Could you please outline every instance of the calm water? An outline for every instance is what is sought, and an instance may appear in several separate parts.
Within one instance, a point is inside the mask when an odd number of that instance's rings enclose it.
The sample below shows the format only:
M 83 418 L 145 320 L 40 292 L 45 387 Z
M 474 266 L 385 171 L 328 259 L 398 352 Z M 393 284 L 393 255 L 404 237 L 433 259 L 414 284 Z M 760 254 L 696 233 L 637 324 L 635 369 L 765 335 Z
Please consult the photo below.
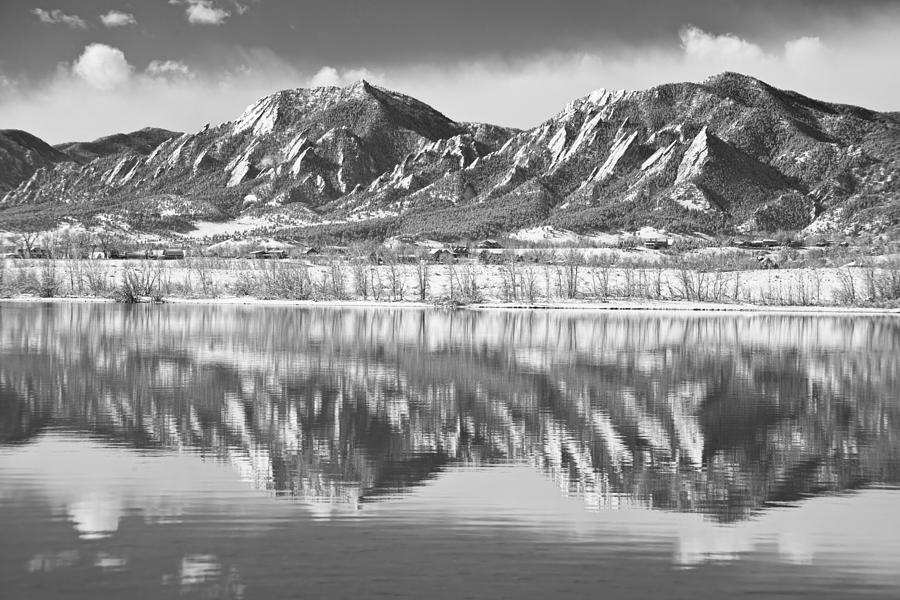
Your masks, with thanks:
M 2 304 L 0 308 L 0 598 L 546 598 L 899 597 L 900 591 L 900 321 L 896 318 L 505 312 L 214 307 Z

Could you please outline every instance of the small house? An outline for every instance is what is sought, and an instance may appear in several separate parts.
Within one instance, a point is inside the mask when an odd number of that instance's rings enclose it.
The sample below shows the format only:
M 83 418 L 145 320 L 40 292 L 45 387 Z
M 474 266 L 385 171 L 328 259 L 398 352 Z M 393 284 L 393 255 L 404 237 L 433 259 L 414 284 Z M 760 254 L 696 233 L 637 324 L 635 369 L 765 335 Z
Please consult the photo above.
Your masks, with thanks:
M 441 263 L 448 263 L 456 261 L 456 256 L 449 248 L 437 248 L 428 251 L 428 258 L 430 262 Z
M 648 238 L 643 241 L 644 247 L 650 249 L 661 249 L 669 247 L 669 239 L 665 238 Z

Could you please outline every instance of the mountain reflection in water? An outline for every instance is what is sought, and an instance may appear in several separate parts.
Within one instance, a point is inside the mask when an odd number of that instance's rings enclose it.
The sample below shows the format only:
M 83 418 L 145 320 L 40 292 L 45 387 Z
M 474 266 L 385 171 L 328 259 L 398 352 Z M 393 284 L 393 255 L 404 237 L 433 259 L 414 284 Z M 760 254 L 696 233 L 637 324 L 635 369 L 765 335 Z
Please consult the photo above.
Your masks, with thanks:
M 900 481 L 900 322 L 892 318 L 768 315 L 713 316 L 574 312 L 458 311 L 92 305 L 0 306 L 0 444 L 0 478 L 27 482 L 29 471 L 44 470 L 55 497 L 66 497 L 66 515 L 84 540 L 108 537 L 155 485 L 207 489 L 205 511 L 225 523 L 272 495 L 289 497 L 271 519 L 290 519 L 293 502 L 312 508 L 312 514 L 366 515 L 365 505 L 408 497 L 425 483 L 439 490 L 441 481 L 477 481 L 467 474 L 493 464 L 501 481 L 507 467 L 529 465 L 555 482 L 561 493 L 591 510 L 642 509 L 701 514 L 713 524 L 738 524 L 763 514 L 788 519 L 801 503 L 817 511 L 816 498 L 871 487 L 875 504 L 896 501 L 888 489 Z M 212 579 L 228 590 L 244 589 L 236 570 L 200 552 L 186 555 L 162 583 L 192 586 Z M 674 563 L 695 564 L 717 546 L 719 558 L 747 550 L 752 541 L 682 539 Z M 174 491 L 144 510 L 160 522 L 180 519 L 187 509 Z M 107 494 L 88 474 L 62 485 L 82 464 L 119 476 L 119 492 Z M 77 560 L 65 552 L 35 555 L 28 568 L 39 571 Z M 128 567 L 127 558 L 98 553 L 94 566 L 116 572 Z M 140 473 L 132 473 L 122 454 L 108 455 L 111 446 L 144 456 Z M 782 551 L 802 563 L 809 552 L 782 539 Z M 215 495 L 225 489 L 249 503 L 240 509 Z M 213 473 L 199 466 L 211 456 L 221 468 Z M 67 457 L 48 465 L 40 452 Z M 14 485 L 0 495 L 0 503 L 16 494 Z

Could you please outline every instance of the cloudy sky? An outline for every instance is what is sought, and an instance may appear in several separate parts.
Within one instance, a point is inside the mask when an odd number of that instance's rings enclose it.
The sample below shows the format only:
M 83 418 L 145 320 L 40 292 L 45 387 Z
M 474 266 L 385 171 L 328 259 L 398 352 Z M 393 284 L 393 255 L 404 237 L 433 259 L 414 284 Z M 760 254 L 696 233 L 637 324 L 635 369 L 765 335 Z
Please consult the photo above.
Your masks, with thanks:
M 638 89 L 669 81 L 696 81 L 725 70 L 741 71 L 824 100 L 858 104 L 881 110 L 900 110 L 900 83 L 895 62 L 900 54 L 900 0 L 343 0 L 1 0 L 0 5 L 0 128 L 25 129 L 52 143 L 88 139 L 152 125 L 186 132 L 236 117 L 251 101 L 279 89 L 317 85 L 343 85 L 361 78 L 422 98 L 452 118 L 529 127 L 561 109 L 568 101 L 600 87 Z

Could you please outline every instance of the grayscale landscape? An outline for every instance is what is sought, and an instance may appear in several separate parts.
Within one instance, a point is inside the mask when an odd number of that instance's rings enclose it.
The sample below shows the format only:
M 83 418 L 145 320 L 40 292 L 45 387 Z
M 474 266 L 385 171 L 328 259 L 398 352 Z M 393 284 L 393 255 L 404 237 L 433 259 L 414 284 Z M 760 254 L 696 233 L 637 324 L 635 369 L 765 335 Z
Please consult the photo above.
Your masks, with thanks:
M 896 598 L 900 592 L 900 522 L 900 83 L 891 75 L 900 45 L 900 7 L 892 2 L 653 0 L 638 5 L 562 0 L 556 10 L 536 0 L 442 4 L 416 1 L 296 3 L 279 0 L 172 0 L 142 3 L 90 0 L 60 7 L 19 0 L 0 6 L 0 543 L 0 596 L 14 598 L 648 598 Z

